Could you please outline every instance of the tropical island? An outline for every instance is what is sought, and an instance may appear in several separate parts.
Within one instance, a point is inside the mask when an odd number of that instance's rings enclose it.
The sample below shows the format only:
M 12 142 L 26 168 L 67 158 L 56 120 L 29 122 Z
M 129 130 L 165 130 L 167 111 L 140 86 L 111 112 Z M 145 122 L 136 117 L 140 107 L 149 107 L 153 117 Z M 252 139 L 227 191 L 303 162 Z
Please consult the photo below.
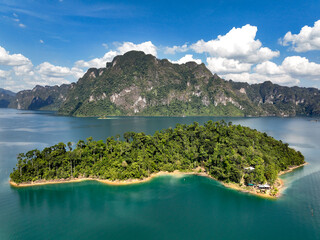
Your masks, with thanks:
M 144 133 L 126 132 L 123 136 L 124 140 L 120 140 L 120 135 L 113 137 L 108 137 L 105 142 L 103 140 L 95 141 L 90 137 L 85 141 L 81 140 L 74 146 L 70 141 L 66 144 L 61 143 L 45 148 L 41 151 L 36 149 L 18 155 L 18 162 L 16 167 L 10 175 L 10 183 L 15 187 L 86 180 L 90 179 L 112 184 L 125 184 L 142 182 L 161 174 L 195 174 L 210 177 L 221 182 L 226 186 L 242 191 L 263 196 L 272 197 L 279 197 L 279 189 L 282 185 L 279 175 L 305 164 L 304 157 L 301 152 L 291 149 L 288 145 L 254 129 L 222 121 L 218 122 L 209 121 L 202 126 L 195 122 L 189 125 L 177 124 L 175 128 L 170 128 L 155 132 L 153 136 Z

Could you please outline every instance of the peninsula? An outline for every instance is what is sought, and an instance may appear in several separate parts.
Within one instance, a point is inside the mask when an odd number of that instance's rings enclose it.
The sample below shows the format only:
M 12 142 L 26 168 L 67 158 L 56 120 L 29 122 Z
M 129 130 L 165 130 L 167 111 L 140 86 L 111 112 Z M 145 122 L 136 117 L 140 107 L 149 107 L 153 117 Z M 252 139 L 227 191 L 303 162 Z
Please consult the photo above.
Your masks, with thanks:
M 10 175 L 10 183 L 14 186 L 28 186 L 86 180 L 96 180 L 111 184 L 126 184 L 142 182 L 162 174 L 195 174 L 212 178 L 221 182 L 227 187 L 254 194 L 270 197 L 277 197 L 282 184 L 278 176 L 287 171 L 305 164 L 304 157 L 299 151 L 295 151 L 286 144 L 254 129 L 222 121 L 218 122 L 209 121 L 202 126 L 195 122 L 189 125 L 177 124 L 175 128 L 170 128 L 155 132 L 153 136 L 142 133 L 128 132 L 123 135 L 124 140 L 120 140 L 120 135 L 108 138 L 104 141 L 94 141 L 91 136 L 86 141 L 80 140 L 75 146 L 70 142 L 66 144 L 61 143 L 45 148 L 41 151 L 36 149 L 28 152 L 19 154 L 17 166 Z

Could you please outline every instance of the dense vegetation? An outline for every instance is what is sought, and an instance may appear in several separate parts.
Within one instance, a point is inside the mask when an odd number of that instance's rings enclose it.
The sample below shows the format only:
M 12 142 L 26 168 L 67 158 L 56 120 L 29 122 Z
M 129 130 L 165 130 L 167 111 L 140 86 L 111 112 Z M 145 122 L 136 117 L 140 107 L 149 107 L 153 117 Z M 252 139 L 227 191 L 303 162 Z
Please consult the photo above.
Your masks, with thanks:
M 123 135 L 124 140 L 120 141 L 120 136 L 106 138 L 106 142 L 101 141 L 93 141 L 92 136 L 85 141 L 80 140 L 74 148 L 70 142 L 66 145 L 62 143 L 40 150 L 32 150 L 24 154 L 19 154 L 17 166 L 10 175 L 11 180 L 17 183 L 41 180 L 62 179 L 82 177 L 91 177 L 101 179 L 117 180 L 132 179 L 141 179 L 160 171 L 167 171 L 171 172 L 175 170 L 190 171 L 199 167 L 204 168 L 206 172 L 215 178 L 222 181 L 239 183 L 244 178 L 245 183 L 274 183 L 280 170 L 284 170 L 291 166 L 299 165 L 305 162 L 303 155 L 282 142 L 256 130 L 238 125 L 227 124 L 223 121 L 219 122 L 208 121 L 203 127 L 196 122 L 190 125 L 183 125 L 177 124 L 174 129 L 170 128 L 156 132 L 153 136 L 142 133 L 127 132 Z M 248 166 L 255 167 L 253 171 L 244 170 Z
M 31 90 L 20 91 L 14 96 L 8 96 L 0 93 L 0 107 L 8 107 L 22 109 L 59 110 L 59 114 L 85 117 L 86 116 L 134 115 L 157 116 L 175 116 L 179 115 L 198 116 L 202 115 L 213 116 L 286 116 L 306 115 L 311 116 L 320 115 L 320 92 L 317 88 L 286 87 L 268 82 L 250 85 L 242 82 L 226 81 L 209 71 L 204 64 L 198 64 L 191 62 L 184 64 L 174 64 L 166 59 L 161 60 L 149 54 L 137 51 L 131 51 L 114 58 L 112 62 L 106 63 L 106 67 L 98 69 L 91 68 L 75 83 L 67 85 L 42 87 L 38 86 Z

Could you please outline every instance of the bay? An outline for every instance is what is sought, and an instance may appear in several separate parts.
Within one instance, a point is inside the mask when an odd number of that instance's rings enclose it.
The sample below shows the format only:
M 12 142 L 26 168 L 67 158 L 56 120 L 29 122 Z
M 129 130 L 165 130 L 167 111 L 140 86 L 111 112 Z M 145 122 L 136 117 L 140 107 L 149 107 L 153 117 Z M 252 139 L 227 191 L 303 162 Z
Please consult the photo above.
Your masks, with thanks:
M 0 109 L 0 239 L 152 239 L 311 239 L 320 239 L 320 123 L 311 118 L 304 117 L 288 118 L 269 117 L 265 118 L 180 117 L 113 117 L 109 119 L 61 117 L 51 112 L 27 111 L 8 109 Z M 217 182 L 207 178 L 196 176 L 186 176 L 182 177 L 162 176 L 145 183 L 126 186 L 111 186 L 91 181 L 53 185 L 37 186 L 26 188 L 13 188 L 8 183 L 9 175 L 16 163 L 16 154 L 36 148 L 40 149 L 61 142 L 76 142 L 80 139 L 85 139 L 91 136 L 96 140 L 102 139 L 129 131 L 144 132 L 151 135 L 158 130 L 174 126 L 178 123 L 189 124 L 196 121 L 202 124 L 209 120 L 217 121 L 222 119 L 257 129 L 287 143 L 304 154 L 309 165 L 283 176 L 287 188 L 279 200 L 269 200 L 227 189 Z

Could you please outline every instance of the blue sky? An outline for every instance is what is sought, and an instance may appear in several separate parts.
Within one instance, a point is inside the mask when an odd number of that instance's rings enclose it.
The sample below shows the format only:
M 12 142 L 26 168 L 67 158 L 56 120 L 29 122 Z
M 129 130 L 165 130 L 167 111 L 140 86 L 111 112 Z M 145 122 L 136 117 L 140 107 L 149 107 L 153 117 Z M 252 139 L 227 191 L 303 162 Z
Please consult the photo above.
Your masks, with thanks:
M 0 0 L 0 87 L 15 91 L 31 88 L 37 84 L 44 85 L 58 85 L 75 81 L 90 67 L 102 67 L 116 55 L 134 49 L 155 55 L 159 58 L 166 58 L 176 63 L 184 63 L 190 60 L 205 63 L 211 71 L 227 79 L 257 83 L 269 80 L 280 85 L 312 87 L 320 87 L 320 1 L 271 1 L 243 1 L 238 0 L 210 1 L 88 1 L 62 0 L 40 1 L 30 0 Z

